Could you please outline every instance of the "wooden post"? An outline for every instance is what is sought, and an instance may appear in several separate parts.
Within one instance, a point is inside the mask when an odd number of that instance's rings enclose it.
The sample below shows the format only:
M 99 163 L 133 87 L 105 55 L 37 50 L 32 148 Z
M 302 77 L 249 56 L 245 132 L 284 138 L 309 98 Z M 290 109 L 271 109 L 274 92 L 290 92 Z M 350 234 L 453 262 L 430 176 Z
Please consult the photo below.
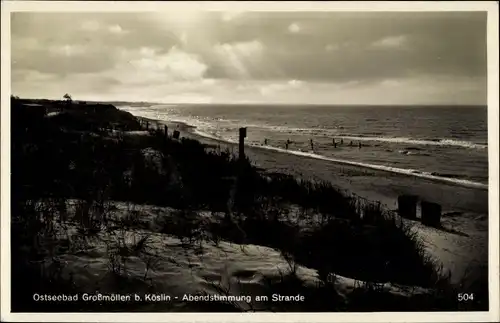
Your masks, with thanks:
M 416 212 L 418 200 L 418 197 L 413 195 L 402 195 L 398 197 L 398 211 L 400 216 L 405 218 L 412 219 L 416 219 Z
M 246 137 L 246 128 L 239 128 L 239 158 L 240 160 L 244 160 L 245 159 L 244 146 L 244 140 Z
M 421 220 L 422 224 L 435 227 L 439 227 L 440 225 L 440 221 L 442 208 L 440 204 L 425 201 L 421 201 Z

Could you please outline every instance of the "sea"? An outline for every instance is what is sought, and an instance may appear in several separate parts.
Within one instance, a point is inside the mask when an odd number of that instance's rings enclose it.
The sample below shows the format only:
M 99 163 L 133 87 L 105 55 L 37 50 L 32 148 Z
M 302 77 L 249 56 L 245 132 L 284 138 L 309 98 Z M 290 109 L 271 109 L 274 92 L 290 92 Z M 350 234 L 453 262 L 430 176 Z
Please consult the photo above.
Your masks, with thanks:
M 488 188 L 488 155 L 487 106 L 340 106 L 223 104 L 217 105 L 164 104 L 140 107 L 123 105 L 117 107 L 134 115 L 171 122 L 181 122 L 191 126 L 194 132 L 200 135 L 228 142 L 238 142 L 239 127 L 247 127 L 246 144 L 287 153 L 351 164 L 363 167 L 378 169 L 483 189 Z

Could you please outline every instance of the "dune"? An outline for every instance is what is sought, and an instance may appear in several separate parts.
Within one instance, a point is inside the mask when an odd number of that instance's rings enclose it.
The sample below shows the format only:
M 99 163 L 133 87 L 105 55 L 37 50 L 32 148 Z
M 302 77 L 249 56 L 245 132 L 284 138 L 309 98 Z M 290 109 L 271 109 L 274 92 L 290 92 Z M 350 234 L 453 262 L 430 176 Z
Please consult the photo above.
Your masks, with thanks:
M 179 237 L 156 232 L 159 218 L 172 216 L 175 209 L 113 202 L 113 215 L 116 220 L 126 219 L 132 216 L 140 222 L 144 230 L 120 227 L 99 233 L 88 239 L 85 248 L 78 252 L 62 254 L 57 261 L 68 264 L 63 268 L 62 276 L 72 277 L 72 281 L 79 289 L 79 299 L 84 298 L 123 297 L 132 291 L 144 301 L 134 310 L 141 311 L 177 311 L 181 312 L 214 311 L 218 309 L 245 311 L 310 311 L 312 301 L 306 299 L 308 290 L 316 288 L 321 282 L 318 277 L 317 271 L 297 264 L 294 277 L 301 281 L 302 287 L 295 289 L 296 295 L 280 294 L 278 289 L 270 286 L 283 284 L 291 270 L 291 264 L 285 260 L 280 252 L 271 248 L 257 245 L 230 243 L 223 240 L 216 244 L 207 242 L 186 245 Z M 366 282 L 339 275 L 331 276 L 330 282 L 338 294 L 338 306 L 350 300 L 359 288 L 366 287 Z M 430 295 L 431 289 L 382 283 L 377 286 L 391 297 L 409 302 L 412 297 Z M 116 254 L 127 255 L 126 267 L 114 268 L 127 282 L 123 285 L 110 277 L 110 267 Z M 61 236 L 78 237 L 77 229 L 69 223 L 63 223 L 56 226 Z M 141 239 L 145 240 L 144 248 L 137 253 L 133 250 Z M 78 201 L 69 201 L 70 209 L 75 207 Z M 258 301 L 263 296 L 267 296 L 269 301 Z M 49 268 L 55 264 L 47 262 Z
M 440 230 L 424 226 L 416 221 L 407 221 L 412 223 L 414 228 L 423 238 L 425 245 L 434 257 L 440 261 L 445 269 L 452 271 L 452 280 L 457 281 L 469 272 L 486 271 L 488 256 L 488 191 L 483 189 L 462 186 L 444 182 L 362 167 L 344 164 L 251 146 L 246 146 L 245 153 L 256 166 L 268 172 L 289 174 L 299 178 L 330 181 L 341 190 L 353 193 L 372 201 L 379 201 L 388 209 L 397 211 L 397 197 L 402 194 L 417 195 L 423 200 L 431 201 L 441 204 L 443 210 L 442 225 L 449 230 Z M 215 138 L 203 136 L 195 132 L 193 127 L 177 122 L 165 122 L 149 119 L 152 124 L 163 129 L 164 123 L 171 129 L 179 130 L 182 137 L 198 140 L 210 147 L 218 147 L 222 150 L 227 149 L 237 152 L 239 146 Z M 446 213 L 457 213 L 461 214 L 458 220 L 454 218 L 447 218 Z M 460 236 L 457 232 L 466 233 Z

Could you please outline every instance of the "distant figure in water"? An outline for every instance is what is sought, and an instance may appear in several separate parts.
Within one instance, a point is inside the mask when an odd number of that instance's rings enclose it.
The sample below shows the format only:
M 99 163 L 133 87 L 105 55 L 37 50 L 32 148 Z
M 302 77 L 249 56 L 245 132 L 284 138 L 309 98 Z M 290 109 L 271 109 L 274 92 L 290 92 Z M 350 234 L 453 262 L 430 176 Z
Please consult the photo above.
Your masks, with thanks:
M 311 137 L 310 142 L 311 150 L 314 150 L 314 145 L 313 140 Z
M 361 142 L 358 143 L 358 148 L 361 149 L 362 145 L 361 146 Z
M 286 148 L 288 151 L 289 144 L 292 142 L 288 139 L 287 139 L 286 143 L 285 146 L 286 144 Z
M 268 144 L 268 140 L 267 137 L 264 141 L 264 145 L 267 145 Z
M 353 146 L 353 142 L 351 141 L 350 140 L 349 146 Z
M 337 146 L 337 144 L 334 137 L 333 140 L 333 145 L 335 149 Z
M 343 139 L 341 138 L 340 144 L 343 145 Z

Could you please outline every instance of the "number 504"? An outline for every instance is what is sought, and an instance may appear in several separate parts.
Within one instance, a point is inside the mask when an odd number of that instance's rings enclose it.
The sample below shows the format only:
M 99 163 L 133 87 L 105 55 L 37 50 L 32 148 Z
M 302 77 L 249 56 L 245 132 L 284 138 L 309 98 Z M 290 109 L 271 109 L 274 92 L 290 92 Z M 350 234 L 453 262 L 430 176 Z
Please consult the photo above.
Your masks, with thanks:
M 472 301 L 474 298 L 474 294 L 470 293 L 460 293 L 457 295 L 458 301 Z

